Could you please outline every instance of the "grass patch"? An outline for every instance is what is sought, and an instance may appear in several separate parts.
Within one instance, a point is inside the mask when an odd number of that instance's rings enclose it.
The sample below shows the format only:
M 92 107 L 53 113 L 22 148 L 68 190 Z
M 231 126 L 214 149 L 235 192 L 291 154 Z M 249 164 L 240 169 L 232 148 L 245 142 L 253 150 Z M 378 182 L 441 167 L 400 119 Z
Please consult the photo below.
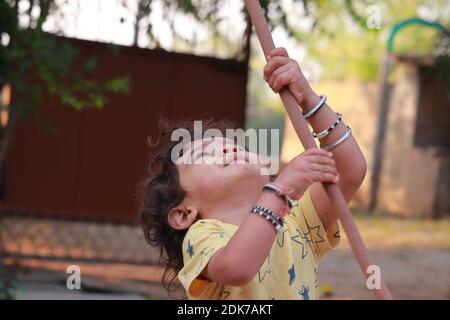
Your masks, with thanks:
M 354 210 L 354 218 L 362 236 L 369 247 L 378 249 L 382 248 L 435 249 L 450 250 L 450 218 L 441 219 L 407 218 L 389 216 L 378 214 L 373 215 L 360 211 Z M 346 236 L 342 233 L 342 246 L 348 246 Z

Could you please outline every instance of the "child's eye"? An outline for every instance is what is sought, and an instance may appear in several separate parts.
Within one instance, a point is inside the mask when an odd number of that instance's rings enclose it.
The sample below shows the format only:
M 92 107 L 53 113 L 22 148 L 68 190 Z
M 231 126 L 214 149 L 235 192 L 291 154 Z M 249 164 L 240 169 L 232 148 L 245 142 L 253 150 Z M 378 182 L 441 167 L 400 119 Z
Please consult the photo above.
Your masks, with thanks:
M 208 156 L 209 156 L 209 154 L 203 153 L 201 153 L 201 157 Z

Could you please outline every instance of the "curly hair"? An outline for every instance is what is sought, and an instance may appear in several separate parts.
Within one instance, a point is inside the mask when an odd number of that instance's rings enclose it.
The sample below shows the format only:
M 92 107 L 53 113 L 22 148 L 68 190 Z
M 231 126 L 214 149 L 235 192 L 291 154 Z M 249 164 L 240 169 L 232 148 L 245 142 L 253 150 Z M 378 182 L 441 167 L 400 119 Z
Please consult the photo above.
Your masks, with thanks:
M 173 162 L 171 158 L 172 150 L 180 141 L 166 141 L 171 135 L 174 130 L 181 128 L 188 130 L 191 134 L 192 141 L 198 138 L 194 136 L 194 122 L 186 122 L 178 123 L 160 120 L 160 135 L 158 140 L 154 143 L 149 140 L 150 146 L 158 150 L 151 155 L 148 170 L 148 176 L 142 184 L 139 194 L 140 207 L 139 219 L 142 225 L 145 237 L 148 243 L 159 248 L 160 252 L 159 260 L 165 264 L 165 269 L 162 279 L 162 283 L 165 289 L 170 293 L 178 272 L 182 269 L 183 265 L 182 243 L 188 230 L 176 230 L 169 225 L 168 219 L 168 215 L 171 209 L 179 205 L 183 200 L 187 193 L 182 187 L 180 183 L 178 167 Z M 218 121 L 210 120 L 202 121 L 202 128 L 205 130 L 212 128 L 218 129 L 224 133 L 226 129 L 236 128 L 233 123 L 225 119 Z

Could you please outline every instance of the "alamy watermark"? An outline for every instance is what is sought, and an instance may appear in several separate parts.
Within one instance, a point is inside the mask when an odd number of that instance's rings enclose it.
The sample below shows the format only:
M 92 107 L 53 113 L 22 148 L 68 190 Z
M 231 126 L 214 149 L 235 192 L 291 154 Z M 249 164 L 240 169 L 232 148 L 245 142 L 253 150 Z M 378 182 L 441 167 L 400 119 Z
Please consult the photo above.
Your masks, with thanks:
M 279 168 L 280 138 L 279 129 L 248 129 L 244 131 L 243 129 L 226 129 L 225 134 L 220 130 L 216 128 L 209 128 L 203 132 L 202 121 L 194 121 L 193 137 L 188 129 L 180 128 L 172 131 L 171 140 L 180 142 L 172 148 L 171 159 L 176 164 L 194 164 L 239 165 L 244 165 L 249 164 L 260 165 L 260 175 L 273 175 L 277 173 Z M 231 152 L 227 153 L 228 147 Z
M 368 265 L 366 272 L 369 276 L 367 278 L 366 285 L 369 290 L 381 289 L 381 268 L 377 265 L 370 265 L 369 267 Z
M 369 5 L 366 10 L 367 14 L 367 18 L 366 22 L 367 28 L 372 30 L 374 29 L 378 29 L 378 30 L 382 28 L 381 24 L 382 22 L 381 8 L 377 5 Z
M 70 274 L 67 279 L 66 284 L 67 288 L 70 290 L 81 290 L 81 270 L 79 266 L 75 265 L 69 265 L 66 270 L 66 274 Z

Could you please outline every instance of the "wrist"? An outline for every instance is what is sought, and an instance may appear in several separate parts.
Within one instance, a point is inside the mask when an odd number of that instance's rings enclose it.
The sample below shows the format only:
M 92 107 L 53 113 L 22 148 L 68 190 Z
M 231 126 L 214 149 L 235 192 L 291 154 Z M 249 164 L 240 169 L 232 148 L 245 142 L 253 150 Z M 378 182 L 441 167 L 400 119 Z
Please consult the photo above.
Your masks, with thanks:
M 284 210 L 285 206 L 285 202 L 279 197 L 275 194 L 271 192 L 267 191 L 263 191 L 262 195 L 259 199 L 257 203 L 262 206 L 267 208 L 278 214 Z
M 315 93 L 315 92 L 311 90 L 308 94 L 305 95 L 303 100 L 301 104 L 301 108 L 304 113 L 306 113 L 312 109 L 320 100 L 320 96 Z
M 263 186 L 263 190 L 271 192 L 275 194 L 283 200 L 288 208 L 291 209 L 293 204 L 293 200 L 290 196 L 291 192 L 291 189 L 286 187 L 280 186 L 274 183 L 270 183 Z
M 283 177 L 279 177 L 272 182 L 272 183 L 280 188 L 286 188 L 292 190 L 294 189 L 294 186 L 286 181 L 282 179 L 281 178 Z
M 304 194 L 305 190 L 307 190 L 308 186 L 308 182 L 302 177 L 301 176 L 300 180 L 296 180 L 295 184 L 291 184 L 283 182 L 282 180 L 277 179 L 272 183 L 274 184 L 281 187 L 288 188 L 292 191 L 288 194 L 292 200 L 297 200 Z

